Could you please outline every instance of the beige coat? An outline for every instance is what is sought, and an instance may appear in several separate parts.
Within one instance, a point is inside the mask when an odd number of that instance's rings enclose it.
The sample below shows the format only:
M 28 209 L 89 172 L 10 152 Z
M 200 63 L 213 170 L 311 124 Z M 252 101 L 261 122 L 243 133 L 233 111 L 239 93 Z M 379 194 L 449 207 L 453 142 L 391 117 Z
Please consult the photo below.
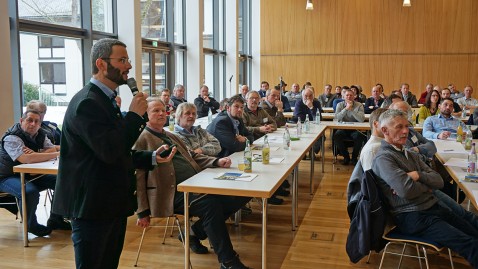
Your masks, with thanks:
M 160 163 L 151 171 L 136 169 L 138 211 L 139 217 L 145 217 L 141 214 L 149 209 L 151 217 L 164 217 L 171 216 L 174 211 L 174 197 L 176 190 L 176 180 L 174 166 L 172 161 L 165 163 Z M 195 153 L 187 150 L 186 145 L 173 133 L 166 131 L 166 135 L 171 139 L 173 143 L 177 145 L 178 154 L 182 154 L 191 164 L 197 173 L 205 168 L 212 167 L 214 162 L 217 158 Z M 133 148 L 136 150 L 155 150 L 165 142 L 147 128 L 141 134 Z

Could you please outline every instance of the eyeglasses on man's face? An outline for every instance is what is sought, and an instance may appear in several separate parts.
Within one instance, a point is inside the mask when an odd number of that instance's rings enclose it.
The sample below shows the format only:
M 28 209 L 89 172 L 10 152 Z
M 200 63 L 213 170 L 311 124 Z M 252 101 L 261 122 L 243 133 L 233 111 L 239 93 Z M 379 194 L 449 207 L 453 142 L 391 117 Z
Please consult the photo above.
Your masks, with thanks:
M 130 64 L 131 64 L 131 60 L 130 59 L 125 57 L 119 58 L 107 58 L 105 57 L 100 59 L 107 60 L 116 59 L 123 64 L 129 63 Z

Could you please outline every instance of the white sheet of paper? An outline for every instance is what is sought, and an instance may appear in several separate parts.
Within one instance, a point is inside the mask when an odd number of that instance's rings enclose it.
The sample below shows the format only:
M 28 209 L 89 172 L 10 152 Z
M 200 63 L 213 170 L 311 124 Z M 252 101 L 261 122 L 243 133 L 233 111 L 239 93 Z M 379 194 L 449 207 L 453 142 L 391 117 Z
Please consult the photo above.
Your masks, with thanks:
M 451 158 L 443 165 L 448 166 L 453 166 L 457 167 L 466 168 L 468 167 L 467 159 L 457 158 Z
M 437 152 L 442 153 L 468 153 L 468 151 L 466 151 L 461 143 L 451 140 L 445 140 L 447 141 L 441 140 L 432 140 L 434 141 L 437 148 Z
M 271 163 L 280 163 L 285 159 L 282 157 L 272 157 L 274 158 L 270 158 L 269 161 Z

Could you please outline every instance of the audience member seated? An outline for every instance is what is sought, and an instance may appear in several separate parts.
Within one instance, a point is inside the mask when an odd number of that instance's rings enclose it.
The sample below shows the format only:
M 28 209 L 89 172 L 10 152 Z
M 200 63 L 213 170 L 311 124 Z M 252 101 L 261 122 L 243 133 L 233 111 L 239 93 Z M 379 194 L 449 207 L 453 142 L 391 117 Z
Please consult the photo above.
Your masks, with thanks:
M 171 91 L 167 88 L 163 88 L 160 93 L 160 99 L 165 103 L 167 116 L 171 116 L 170 115 L 175 113 L 175 108 L 174 103 L 171 99 Z
M 247 105 L 244 109 L 243 116 L 243 120 L 245 125 L 249 132 L 254 135 L 254 141 L 261 137 L 265 134 L 270 133 L 277 130 L 277 125 L 273 117 L 268 114 L 263 108 L 259 107 L 259 103 L 260 97 L 256 91 L 252 91 L 247 94 L 246 99 L 246 103 Z
M 473 98 L 472 99 L 473 88 L 469 85 L 467 85 L 464 90 L 464 96 L 460 98 L 458 98 L 456 102 L 457 102 L 461 109 L 472 110 L 473 110 L 478 106 L 478 102 L 477 99 Z
M 386 97 L 385 92 L 383 85 L 381 83 L 377 83 L 375 86 L 379 87 L 380 89 L 381 94 L 380 95 L 384 100 L 387 99 L 387 95 Z
M 300 86 L 296 83 L 295 82 L 292 86 L 291 90 L 285 93 L 285 95 L 289 101 L 291 107 L 295 107 L 295 102 L 301 98 Z
M 269 83 L 266 81 L 262 81 L 261 83 L 261 87 L 259 91 L 258 92 L 261 98 L 263 98 L 260 100 L 264 100 L 266 95 L 266 92 L 269 88 Z
M 364 104 L 366 100 L 367 99 L 365 95 L 361 93 L 361 91 L 357 85 L 354 85 L 350 86 L 350 88 L 353 92 L 354 94 L 354 101 Z
M 220 104 L 220 106 L 218 110 L 218 114 L 219 113 L 226 110 L 227 104 L 229 100 L 229 98 L 223 98 L 225 99 L 221 100 L 219 104 Z M 245 98 L 243 98 L 243 99 L 245 103 Z M 242 96 L 241 97 L 242 99 Z
M 41 123 L 41 129 L 45 132 L 47 136 L 54 145 L 60 145 L 61 135 L 61 131 L 56 123 L 50 121 L 46 121 L 45 122 L 44 117 L 47 111 L 47 106 L 41 101 L 37 100 L 33 100 L 28 102 L 26 106 L 26 110 L 35 110 L 39 112 L 40 113 Z
M 457 100 L 458 99 L 464 96 L 464 94 L 457 90 L 454 84 L 450 83 L 447 88 L 449 89 L 451 94 L 450 97 L 451 98 L 456 102 Z
M 279 89 L 276 87 L 273 88 L 275 89 L 271 89 L 267 90 L 265 99 L 260 103 L 260 107 L 266 111 L 275 121 L 277 127 L 281 127 L 285 125 L 286 121 L 285 117 L 283 113 L 285 111 L 283 107 L 284 103 L 279 99 L 280 93 Z
M 342 98 L 342 87 L 338 85 L 335 88 L 334 100 L 337 99 Z M 333 107 L 333 103 L 332 101 L 332 105 Z
M 176 84 L 173 90 L 173 95 L 171 98 L 174 104 L 174 108 L 176 109 L 179 104 L 187 101 L 185 98 L 185 89 L 183 85 L 179 84 Z
M 296 104 L 293 115 L 293 121 L 296 122 L 300 119 L 303 123 L 305 120 L 307 116 L 310 121 L 314 121 L 318 110 L 321 118 L 323 111 L 320 102 L 314 98 L 314 88 L 311 86 L 302 91 L 302 97 Z
M 20 175 L 13 172 L 13 167 L 25 163 L 36 163 L 58 158 L 59 154 L 59 146 L 53 145 L 43 129 L 41 129 L 41 113 L 35 110 L 27 110 L 22 116 L 19 122 L 9 128 L 2 138 L 0 150 L 0 191 L 8 193 L 18 198 L 21 208 L 21 200 L 22 191 Z M 32 180 L 25 185 L 26 192 L 27 222 L 28 232 L 40 237 L 48 235 L 54 230 L 58 229 L 63 230 L 71 230 L 70 224 L 63 220 L 62 216 L 51 213 L 46 226 L 42 225 L 37 222 L 36 211 L 41 191 L 48 189 L 55 190 L 56 179 L 56 175 L 44 175 L 32 181 L 35 176 L 27 176 L 26 181 Z
M 220 143 L 213 135 L 209 134 L 206 130 L 201 128 L 201 126 L 194 126 L 195 121 L 197 117 L 197 110 L 195 105 L 190 103 L 183 103 L 178 106 L 176 113 L 176 120 L 175 131 L 178 137 L 182 140 L 189 150 L 196 152 L 194 153 L 202 154 L 210 156 L 217 156 L 221 150 Z
M 333 108 L 334 112 L 336 112 L 337 104 L 339 104 L 339 103 L 344 101 L 345 91 L 351 89 L 347 86 L 343 86 L 341 90 L 341 96 L 340 98 L 336 98 L 333 102 Z
M 403 99 L 401 95 L 398 95 L 392 92 L 392 94 L 387 97 L 383 102 L 381 106 L 381 108 L 387 108 L 394 102 L 403 101 Z
M 403 101 L 407 102 L 412 108 L 414 108 L 418 107 L 418 103 L 416 97 L 413 93 L 411 93 L 409 89 L 409 85 L 407 83 L 403 83 L 400 90 L 402 94 Z
M 241 94 L 240 94 L 244 101 L 246 101 L 246 96 L 249 91 L 249 89 L 248 85 L 242 85 L 240 88 Z
M 429 117 L 425 120 L 422 133 L 425 138 L 432 139 L 441 139 L 456 138 L 457 127 L 460 125 L 464 128 L 465 124 L 458 119 L 454 118 L 451 114 L 453 110 L 453 99 L 449 98 L 444 98 L 441 102 L 439 109 L 440 109 L 440 114 L 433 116 Z
M 385 198 L 394 222 L 401 233 L 434 241 L 460 254 L 474 267 L 478 266 L 478 228 L 466 219 L 462 218 L 448 207 L 443 205 L 436 196 L 434 191 L 443 186 L 443 180 L 437 172 L 433 170 L 421 160 L 417 154 L 405 151 L 404 146 L 408 132 L 408 120 L 403 112 L 395 110 L 390 110 L 383 113 L 379 119 L 379 125 L 384 136 L 381 146 L 373 162 L 372 169 L 379 179 L 379 186 Z
M 372 89 L 372 96 L 365 101 L 364 110 L 364 111 L 366 114 L 370 114 L 375 110 L 380 107 L 384 101 L 384 100 L 381 96 L 381 88 L 377 86 L 374 86 Z
M 364 134 L 358 131 L 354 130 L 337 130 L 335 133 L 333 138 L 339 152 L 344 158 L 342 163 L 345 165 L 349 164 L 351 160 L 345 141 L 348 139 L 353 141 L 352 164 L 355 165 L 361 149 L 363 144 L 366 142 L 367 138 Z M 354 95 L 352 90 L 347 89 L 345 95 L 345 101 L 338 104 L 335 116 L 336 119 L 341 122 L 363 122 L 365 118 L 363 105 L 361 103 L 354 101 Z
M 200 94 L 194 101 L 195 106 L 196 104 L 198 117 L 204 117 L 208 116 L 209 111 L 211 110 L 212 114 L 216 114 L 217 113 L 217 109 L 219 109 L 219 102 L 217 102 L 214 98 L 209 96 L 209 90 L 207 86 L 203 85 L 200 89 Z
M 440 94 L 437 90 L 434 90 L 430 91 L 423 106 L 420 107 L 418 114 L 418 123 L 422 124 L 428 117 L 438 115 L 439 113 L 439 108 L 441 100 Z M 413 119 L 413 123 L 416 123 L 416 119 Z
M 208 125 L 207 130 L 212 135 L 217 138 L 221 146 L 221 151 L 218 155 L 218 157 L 223 157 L 228 156 L 236 152 L 243 151 L 245 148 L 247 139 L 252 143 L 254 140 L 253 134 L 248 131 L 244 124 L 242 117 L 244 106 L 244 102 L 240 96 L 241 95 L 235 95 L 229 99 L 226 110 L 218 114 L 216 118 Z
M 461 108 L 454 100 L 453 105 L 453 109 L 452 116 L 459 117 L 461 117 L 461 112 L 462 114 Z M 441 100 L 443 100 L 445 98 L 451 98 L 451 92 L 448 88 L 444 88 L 440 90 L 441 94 Z M 436 85 L 435 87 L 437 87 Z
M 426 89 L 425 91 L 421 93 L 420 98 L 418 101 L 419 104 L 425 104 L 426 100 L 426 98 L 428 94 L 433 88 L 433 84 L 430 83 L 426 85 Z
M 434 155 L 437 151 L 436 147 L 433 141 L 427 139 L 422 136 L 422 134 L 414 129 L 413 124 L 409 124 L 409 132 L 407 141 L 405 147 L 410 150 L 419 153 L 423 157 L 422 159 L 425 163 L 429 164 Z M 399 110 L 403 112 L 408 115 L 412 114 L 411 113 L 411 108 L 407 103 L 403 101 L 399 101 L 391 104 L 389 109 L 394 109 Z M 411 120 L 408 118 L 409 122 Z
M 134 145 L 133 150 L 154 150 L 163 145 L 175 145 L 176 150 L 170 153 L 174 155 L 171 161 L 158 164 L 152 171 L 137 170 L 136 175 L 138 207 L 137 213 L 138 217 L 137 225 L 143 228 L 150 226 L 150 217 L 167 217 L 175 213 L 184 214 L 184 195 L 176 190 L 176 185 L 182 182 L 206 168 L 215 167 L 230 167 L 231 161 L 228 157 L 220 158 L 211 157 L 188 150 L 185 144 L 173 133 L 164 131 L 163 127 L 166 120 L 165 106 L 161 100 L 156 98 L 150 98 L 147 111 L 149 119 L 147 126 Z M 240 197 L 216 195 L 192 194 L 191 192 L 189 209 L 190 215 L 200 218 L 191 227 L 191 232 L 189 240 L 191 250 L 198 254 L 206 254 L 209 250 L 199 241 L 208 238 L 214 251 L 218 257 L 220 268 L 236 268 L 243 269 L 247 268 L 239 259 L 238 255 L 233 248 L 225 221 L 229 216 L 233 214 L 249 201 L 250 197 Z
M 333 102 L 336 96 L 336 95 L 331 93 L 332 87 L 330 84 L 326 84 L 324 87 L 324 93 L 322 94 L 317 98 L 320 103 L 321 107 L 333 107 Z

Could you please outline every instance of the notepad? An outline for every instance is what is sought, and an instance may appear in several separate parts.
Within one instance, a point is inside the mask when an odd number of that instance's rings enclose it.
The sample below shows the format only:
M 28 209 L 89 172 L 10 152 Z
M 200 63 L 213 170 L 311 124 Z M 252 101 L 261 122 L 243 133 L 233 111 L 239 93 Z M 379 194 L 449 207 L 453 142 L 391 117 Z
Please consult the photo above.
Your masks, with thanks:
M 230 172 L 225 172 L 227 173 L 222 173 L 215 177 L 214 179 L 224 180 L 243 181 L 252 181 L 256 176 L 257 178 L 257 174 L 246 173 Z

